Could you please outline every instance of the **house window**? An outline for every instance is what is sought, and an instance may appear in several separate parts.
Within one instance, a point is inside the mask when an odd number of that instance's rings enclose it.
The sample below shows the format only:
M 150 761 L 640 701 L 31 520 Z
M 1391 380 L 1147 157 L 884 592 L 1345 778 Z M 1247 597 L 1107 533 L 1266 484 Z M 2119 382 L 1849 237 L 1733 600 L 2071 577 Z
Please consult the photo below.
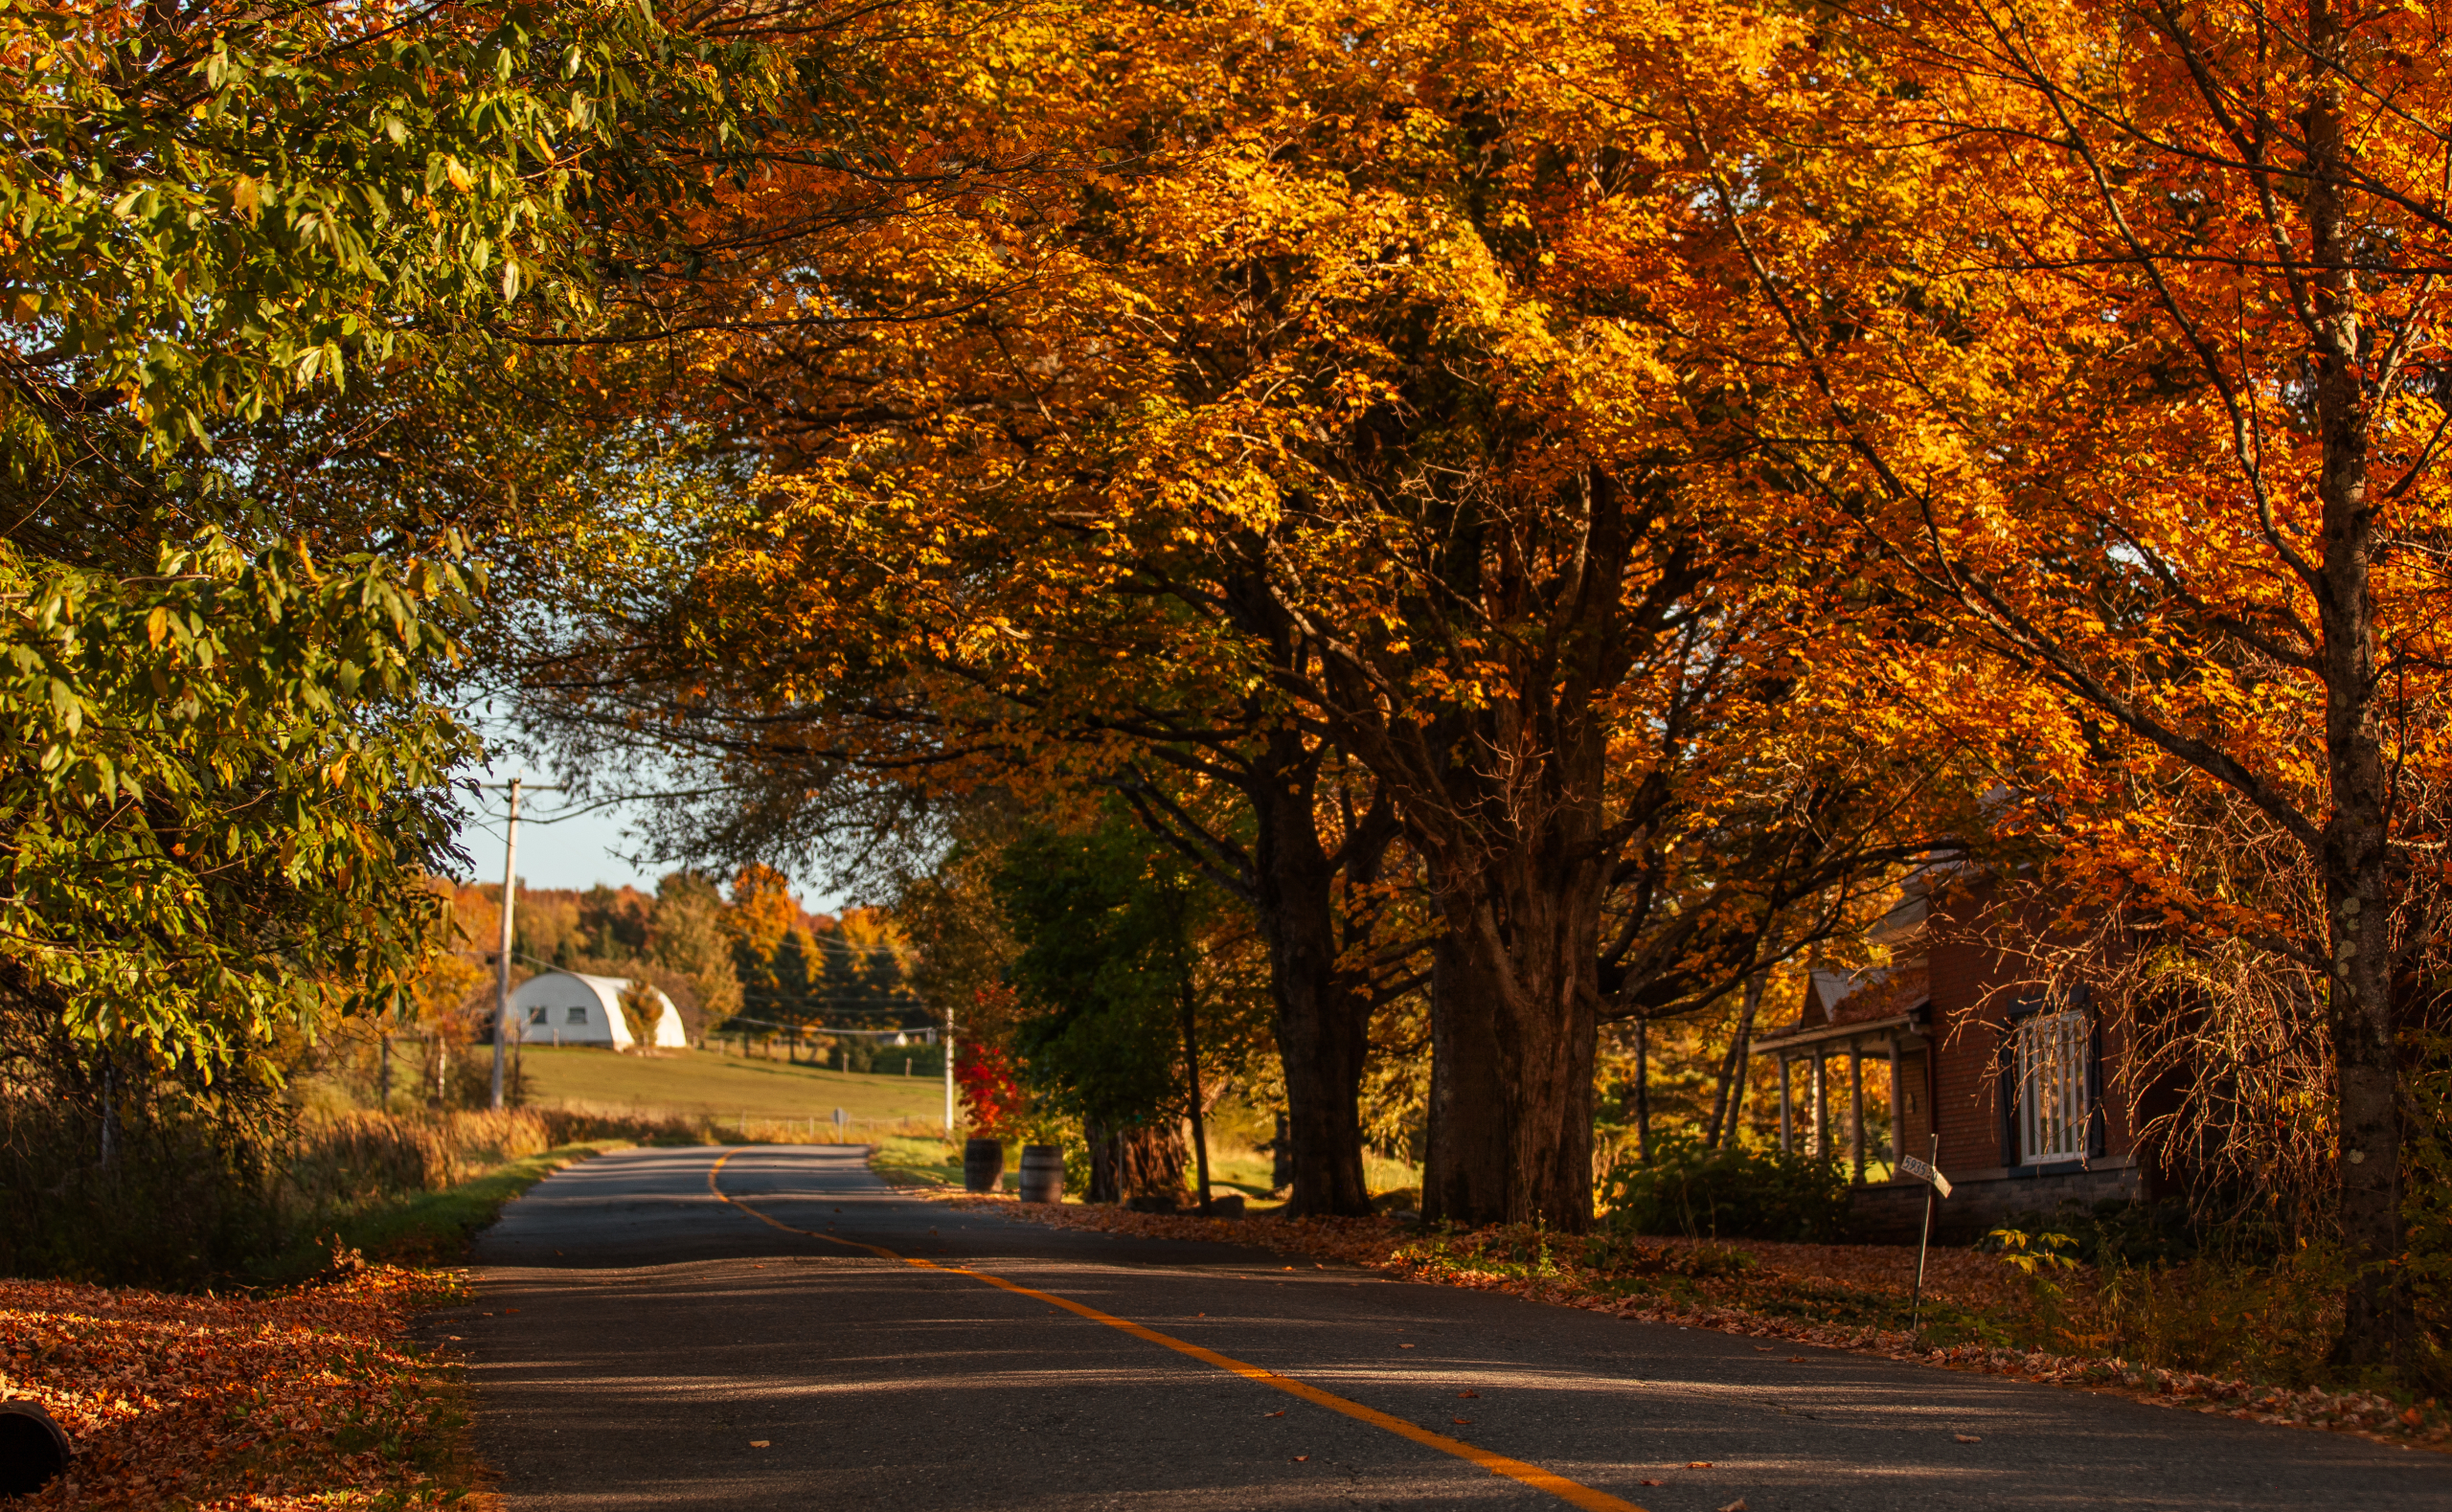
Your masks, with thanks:
M 588 1023 L 587 1011 L 584 1006 L 574 1005 L 569 1007 L 566 1014 L 566 1023 L 576 1025 Z
M 2024 1164 L 2081 1159 L 2087 1152 L 2088 1101 L 2086 1065 L 2090 1030 L 2083 1012 L 2070 1011 L 2030 1018 L 2017 1027 L 2016 1053 L 2019 1095 L 2017 1114 L 2020 1155 Z
M 528 1023 L 538 1025 L 548 1024 L 550 1010 L 546 1006 L 538 1005 L 530 1007 Z

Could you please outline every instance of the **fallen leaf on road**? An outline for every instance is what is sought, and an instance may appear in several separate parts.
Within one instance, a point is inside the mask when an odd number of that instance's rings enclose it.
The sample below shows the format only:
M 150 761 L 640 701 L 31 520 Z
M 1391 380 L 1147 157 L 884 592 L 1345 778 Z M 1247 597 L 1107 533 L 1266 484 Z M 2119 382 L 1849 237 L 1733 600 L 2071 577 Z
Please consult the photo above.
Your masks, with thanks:
M 1418 1346 L 1413 1343 L 1407 1343 L 1398 1344 L 1398 1348 L 1411 1349 Z
M 1653 1478 L 1646 1478 L 1639 1481 L 1640 1486 L 1650 1487 L 1657 1487 L 1665 1485 L 1664 1481 Z
M 1757 1352 L 1773 1352 L 1773 1346 L 1753 1346 Z
M 1714 1468 L 1714 1462 L 1708 1461 L 1690 1461 L 1685 1468 L 1693 1469 L 1707 1469 Z
M 750 1447 L 757 1449 L 762 1449 L 770 1447 L 771 1440 L 754 1440 L 750 1442 Z
M 1472 1420 L 1461 1417 L 1453 1417 L 1451 1420 L 1454 1424 L 1465 1426 L 1472 1426 Z
M 1747 1505 L 1745 1501 L 1741 1498 L 1718 1509 L 1717 1512 L 1747 1512 Z
M 1478 1397 L 1478 1391 L 1468 1389 L 1458 1393 L 1459 1399 L 1474 1399 Z
M 502 1310 L 506 1316 L 518 1314 L 520 1309 L 516 1308 L 507 1308 Z
M 1983 1442 L 1981 1436 L 1963 1433 L 1955 1435 L 1957 1442 L 1964 1444 L 1970 1444 Z
M 1788 1357 L 1787 1363 L 1794 1364 L 1807 1363 L 1805 1357 L 1797 1356 Z
M 1263 1415 L 1267 1417 L 1282 1417 L 1286 1415 L 1286 1410 L 1281 1410 Z
M 1306 1461 L 1309 1456 L 1306 1455 L 1292 1456 L 1294 1462 L 1302 1462 Z

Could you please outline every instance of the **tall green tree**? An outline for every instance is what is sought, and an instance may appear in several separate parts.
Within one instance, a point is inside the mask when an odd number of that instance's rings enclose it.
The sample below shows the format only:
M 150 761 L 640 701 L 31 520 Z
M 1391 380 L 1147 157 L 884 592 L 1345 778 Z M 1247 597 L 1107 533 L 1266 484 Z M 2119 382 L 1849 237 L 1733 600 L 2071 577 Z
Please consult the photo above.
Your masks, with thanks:
M 1179 1119 L 1200 1117 L 1197 1103 L 1202 1068 L 1250 1039 L 1252 1026 L 1212 988 L 1199 961 L 1221 902 L 1180 860 L 1120 812 L 1080 832 L 1027 826 L 1004 848 L 992 888 L 1018 949 L 1006 972 L 1022 1012 L 1012 1035 L 1038 1104 L 1080 1118 L 1093 1147 L 1093 1199 L 1181 1192 L 1184 1160 Z
M 413 415 L 430 436 L 458 398 L 494 406 L 521 349 L 587 329 L 608 262 L 639 235 L 655 190 L 687 192 L 675 143 L 717 151 L 740 110 L 771 91 L 770 54 L 748 44 L 677 34 L 638 5 L 196 4 L 0 5 L 0 995 L 40 1031 L 9 1040 L 109 1132 L 130 1079 L 166 1076 L 201 1089 L 261 1063 L 278 1024 L 391 998 L 428 941 L 435 895 L 414 880 L 452 857 L 446 781 L 475 743 L 435 696 L 457 667 L 488 577 L 450 519 L 451 473 L 395 456 L 389 490 L 362 441 L 377 414 Z

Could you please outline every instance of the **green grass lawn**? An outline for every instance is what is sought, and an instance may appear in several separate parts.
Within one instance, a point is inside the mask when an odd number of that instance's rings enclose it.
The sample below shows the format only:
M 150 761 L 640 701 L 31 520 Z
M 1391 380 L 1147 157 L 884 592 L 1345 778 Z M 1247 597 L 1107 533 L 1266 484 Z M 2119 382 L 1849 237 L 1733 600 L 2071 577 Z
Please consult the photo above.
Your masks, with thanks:
M 698 1115 L 726 1119 L 829 1121 L 838 1106 L 856 1126 L 917 1120 L 939 1126 L 943 1118 L 943 1084 L 936 1077 L 852 1073 L 706 1050 L 670 1050 L 648 1056 L 591 1048 L 530 1046 L 522 1049 L 526 1101 L 536 1106 L 559 1105 L 607 1113 Z

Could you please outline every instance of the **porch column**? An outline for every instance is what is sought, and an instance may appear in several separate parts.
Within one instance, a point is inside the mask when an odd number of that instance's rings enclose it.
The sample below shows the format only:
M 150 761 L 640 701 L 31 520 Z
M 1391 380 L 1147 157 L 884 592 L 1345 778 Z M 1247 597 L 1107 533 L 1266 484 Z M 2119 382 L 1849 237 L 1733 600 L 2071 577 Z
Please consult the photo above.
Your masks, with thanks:
M 1886 1048 L 1891 1116 L 1891 1131 L 1887 1155 L 1895 1170 L 1899 1156 L 1906 1148 L 1905 1108 L 1901 1081 L 1898 1036 L 1894 1032 L 1886 1036 Z
M 1827 1055 L 1826 1047 L 1816 1044 L 1811 1052 L 1808 1117 L 1809 1132 L 1808 1153 L 1819 1159 L 1827 1157 L 1828 1118 Z
M 1779 1090 L 1779 1127 L 1780 1146 L 1783 1154 L 1793 1153 L 1792 1105 L 1791 1093 L 1791 1057 L 1782 1049 L 1778 1059 Z
M 1850 1108 L 1850 1140 L 1853 1183 L 1861 1185 L 1866 1180 L 1867 1153 L 1865 1138 L 1863 1056 L 1860 1040 L 1850 1038 L 1848 1048 L 1850 1075 L 1851 1099 Z

